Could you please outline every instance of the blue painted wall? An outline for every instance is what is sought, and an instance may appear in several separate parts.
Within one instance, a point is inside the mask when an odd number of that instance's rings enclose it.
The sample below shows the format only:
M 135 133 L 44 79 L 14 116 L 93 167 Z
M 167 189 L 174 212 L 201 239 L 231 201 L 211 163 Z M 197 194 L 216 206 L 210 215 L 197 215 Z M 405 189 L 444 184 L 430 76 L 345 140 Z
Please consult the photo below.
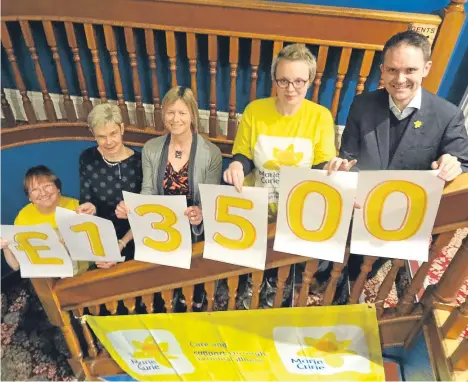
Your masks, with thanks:
M 78 158 L 81 151 L 90 146 L 92 142 L 77 142 L 71 141 L 36 144 L 2 151 L 1 172 L 1 224 L 11 224 L 20 208 L 26 204 L 27 200 L 22 189 L 22 176 L 29 167 L 39 164 L 46 164 L 63 180 L 65 195 L 79 197 Z M 454 103 L 458 104 L 468 84 L 468 22 L 466 21 L 438 94 Z M 282 0 L 288 2 L 410 12 L 433 13 L 447 6 L 448 0 L 395 0 L 391 1 L 353 0 Z M 55 66 L 40 25 L 32 23 L 41 64 L 44 70 L 49 91 L 55 93 L 60 93 Z M 219 110 L 227 111 L 229 82 L 228 43 L 227 38 L 222 38 L 219 45 L 220 61 L 218 77 Z M 344 124 L 353 96 L 362 54 L 355 52 L 352 58 L 349 71 L 342 94 L 342 103 L 338 115 L 338 123 Z M 73 60 L 66 41 L 63 25 L 57 24 L 58 42 L 64 69 L 66 73 L 71 94 L 80 95 Z M 334 87 L 334 81 L 340 50 L 332 48 L 329 53 L 331 60 L 326 72 L 320 94 L 320 102 L 326 106 L 330 106 Z M 11 22 L 8 26 L 13 37 L 17 59 L 23 73 L 34 73 L 32 61 L 22 38 L 17 24 Z M 148 68 L 148 58 L 144 51 L 142 31 L 138 31 L 137 38 L 139 66 L 144 102 L 151 102 L 150 78 Z M 241 55 L 237 93 L 238 99 L 237 109 L 241 112 L 247 103 L 249 90 L 248 81 L 250 74 L 248 55 Z M 79 26 L 76 30 L 80 44 L 81 59 L 87 63 L 84 68 L 87 83 L 91 96 L 98 96 L 95 80 L 95 75 L 89 52 L 84 46 L 84 31 Z M 118 31 L 119 63 L 124 82 L 125 96 L 129 101 L 135 98 L 130 85 L 131 76 L 128 57 L 121 53 L 124 49 L 122 31 Z M 207 60 L 201 59 L 198 63 L 199 76 L 200 108 L 208 109 L 208 90 L 209 81 Z M 262 55 L 258 88 L 258 96 L 267 96 L 272 85 L 268 74 L 269 58 Z M 10 65 L 2 47 L 1 54 L 2 63 L 1 72 L 2 85 L 6 88 L 16 88 Z M 188 63 L 187 57 L 178 56 L 178 82 L 189 86 Z M 165 57 L 165 42 L 162 35 L 157 34 L 157 44 L 159 51 L 157 57 L 159 68 L 167 67 L 168 62 Z M 103 68 L 108 96 L 115 99 L 115 91 L 112 82 L 112 69 L 103 62 Z M 168 72 L 159 69 L 160 88 L 163 92 L 167 89 L 170 80 Z M 40 90 L 36 77 L 28 74 L 24 79 L 28 90 Z M 368 79 L 368 89 L 375 89 L 379 78 L 378 69 L 376 65 Z M 199 58 L 206 57 L 207 47 L 207 37 L 199 37 Z M 184 52 L 185 41 L 181 34 L 177 34 L 177 42 Z M 241 49 L 248 50 L 250 43 L 246 40 L 240 40 Z M 102 60 L 108 63 L 109 57 L 107 51 L 100 50 Z M 100 42 L 104 39 L 102 30 L 97 29 L 97 37 Z M 271 51 L 271 43 L 266 43 L 262 49 Z M 377 54 L 375 64 L 381 58 Z M 315 54 L 317 47 L 311 47 Z M 468 12 L 468 5 L 464 6 Z

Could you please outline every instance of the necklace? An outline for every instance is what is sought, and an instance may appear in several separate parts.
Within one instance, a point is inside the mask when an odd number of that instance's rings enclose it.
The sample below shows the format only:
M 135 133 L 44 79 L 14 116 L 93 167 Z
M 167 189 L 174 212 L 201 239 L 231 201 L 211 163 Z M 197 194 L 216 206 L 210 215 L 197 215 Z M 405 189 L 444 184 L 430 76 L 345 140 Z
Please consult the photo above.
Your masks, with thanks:
M 177 159 L 181 159 L 182 157 L 183 151 L 181 150 L 175 150 L 175 158 Z
M 113 167 L 118 166 L 119 178 L 120 180 L 121 178 L 121 170 L 120 165 L 121 161 L 115 162 L 112 163 L 112 162 L 107 161 L 103 155 L 101 153 L 104 162 L 110 167 Z

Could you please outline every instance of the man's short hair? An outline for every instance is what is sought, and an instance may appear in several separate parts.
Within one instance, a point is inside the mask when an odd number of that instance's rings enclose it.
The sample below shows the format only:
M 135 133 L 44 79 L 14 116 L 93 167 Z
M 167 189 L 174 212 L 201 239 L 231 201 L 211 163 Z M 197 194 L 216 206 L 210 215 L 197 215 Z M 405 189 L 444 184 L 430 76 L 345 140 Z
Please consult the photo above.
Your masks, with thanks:
M 401 32 L 391 37 L 385 44 L 383 49 L 382 58 L 382 64 L 384 61 L 386 52 L 390 49 L 400 45 L 406 45 L 421 49 L 425 62 L 429 62 L 431 55 L 431 47 L 429 42 L 427 38 L 423 35 L 414 31 L 409 30 L 407 31 Z
M 61 191 L 62 185 L 61 181 L 47 166 L 43 165 L 38 165 L 27 170 L 24 176 L 23 181 L 23 188 L 25 193 L 29 198 L 29 188 L 33 180 L 33 179 L 44 178 L 50 182 L 55 184 L 59 191 Z
M 309 76 L 308 80 L 313 81 L 315 77 L 316 71 L 316 60 L 314 56 L 306 46 L 307 45 L 297 43 L 288 45 L 281 50 L 273 59 L 271 67 L 271 76 L 273 81 L 277 80 L 276 79 L 276 72 L 278 64 L 281 59 L 292 61 L 305 61 L 309 68 Z

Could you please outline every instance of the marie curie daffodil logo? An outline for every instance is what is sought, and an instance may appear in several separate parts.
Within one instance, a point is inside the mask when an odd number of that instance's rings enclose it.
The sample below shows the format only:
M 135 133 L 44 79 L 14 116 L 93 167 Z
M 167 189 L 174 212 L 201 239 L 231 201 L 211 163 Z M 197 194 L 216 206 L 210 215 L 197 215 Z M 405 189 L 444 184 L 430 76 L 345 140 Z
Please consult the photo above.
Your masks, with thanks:
M 281 166 L 297 166 L 303 158 L 304 154 L 301 152 L 294 152 L 294 144 L 291 144 L 284 150 L 274 147 L 273 150 L 273 154 L 274 160 L 269 160 L 264 163 L 263 167 L 268 170 L 279 170 Z
M 304 337 L 304 344 L 307 346 L 297 352 L 298 356 L 317 358 L 324 358 L 325 363 L 329 366 L 334 367 L 341 367 L 344 363 L 343 356 L 348 355 L 356 355 L 355 351 L 348 349 L 352 341 L 350 340 L 343 340 L 341 341 L 337 340 L 335 333 L 329 332 L 319 339 L 308 337 Z
M 422 126 L 422 121 L 418 120 L 414 122 L 414 128 L 417 129 L 421 128 Z
M 160 342 L 158 345 L 150 334 L 143 342 L 134 340 L 133 339 L 132 343 L 135 348 L 135 350 L 133 354 L 133 358 L 138 359 L 147 359 L 152 358 L 156 362 L 161 365 L 167 367 L 171 367 L 171 360 L 175 360 L 179 357 L 169 354 L 169 346 L 168 342 Z

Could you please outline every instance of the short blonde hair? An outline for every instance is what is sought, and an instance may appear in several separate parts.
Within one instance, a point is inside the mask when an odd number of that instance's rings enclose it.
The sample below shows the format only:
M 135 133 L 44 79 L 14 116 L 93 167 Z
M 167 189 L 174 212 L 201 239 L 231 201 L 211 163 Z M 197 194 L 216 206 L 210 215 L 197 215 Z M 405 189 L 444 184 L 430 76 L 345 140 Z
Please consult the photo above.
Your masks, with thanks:
M 96 128 L 103 126 L 109 123 L 114 123 L 120 127 L 123 122 L 122 115 L 120 109 L 117 105 L 109 103 L 103 103 L 95 106 L 94 107 L 88 116 L 87 120 L 88 122 L 89 128 L 93 133 Z
M 305 44 L 297 44 L 293 44 L 285 46 L 273 59 L 271 67 L 271 76 L 273 81 L 277 80 L 276 79 L 276 72 L 278 64 L 281 59 L 292 61 L 302 61 L 306 62 L 309 68 L 309 81 L 313 81 L 315 77 L 316 73 L 316 60 L 314 56 L 306 46 Z
M 197 102 L 193 93 L 191 89 L 186 87 L 180 86 L 176 86 L 169 90 L 164 97 L 161 104 L 163 117 L 168 107 L 178 100 L 182 100 L 188 108 L 191 118 L 191 127 L 193 132 L 198 132 L 199 115 L 199 111 Z

